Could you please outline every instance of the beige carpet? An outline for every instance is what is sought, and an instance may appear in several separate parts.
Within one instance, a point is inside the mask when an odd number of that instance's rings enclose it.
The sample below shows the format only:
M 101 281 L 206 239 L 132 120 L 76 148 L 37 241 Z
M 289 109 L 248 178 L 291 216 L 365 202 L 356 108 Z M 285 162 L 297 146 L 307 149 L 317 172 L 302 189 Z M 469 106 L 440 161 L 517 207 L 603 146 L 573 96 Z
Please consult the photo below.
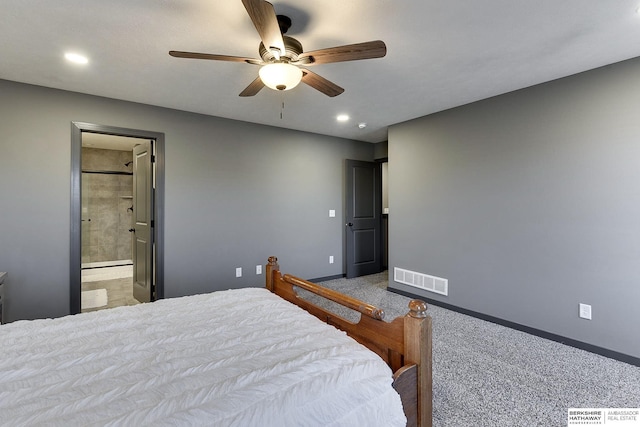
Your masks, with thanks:
M 640 367 L 628 364 L 449 310 L 430 304 L 428 310 L 433 319 L 433 427 L 530 427 L 534 426 L 545 427 L 566 426 L 568 408 L 638 408 L 640 404 Z M 382 308 L 386 311 L 385 321 L 406 313 L 409 298 L 387 291 L 388 277 L 386 273 L 351 279 L 337 279 L 321 284 Z M 348 318 L 352 313 L 337 313 Z

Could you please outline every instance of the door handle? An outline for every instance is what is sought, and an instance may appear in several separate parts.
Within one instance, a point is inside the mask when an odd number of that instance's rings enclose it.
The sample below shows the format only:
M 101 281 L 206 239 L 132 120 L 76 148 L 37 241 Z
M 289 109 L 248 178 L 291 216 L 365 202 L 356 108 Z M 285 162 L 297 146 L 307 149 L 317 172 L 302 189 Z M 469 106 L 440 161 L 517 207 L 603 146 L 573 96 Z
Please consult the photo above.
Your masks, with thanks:
M 353 226 L 353 223 L 350 222 L 345 225 L 350 227 Z
M 127 231 L 131 232 L 135 232 L 135 228 L 131 228 Z

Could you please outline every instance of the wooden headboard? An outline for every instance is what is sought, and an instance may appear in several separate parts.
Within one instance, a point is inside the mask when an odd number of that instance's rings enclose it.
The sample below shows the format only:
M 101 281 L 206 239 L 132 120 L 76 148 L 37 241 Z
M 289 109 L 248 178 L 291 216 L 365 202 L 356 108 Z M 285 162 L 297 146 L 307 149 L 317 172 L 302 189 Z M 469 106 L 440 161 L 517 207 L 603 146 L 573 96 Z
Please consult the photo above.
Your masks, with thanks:
M 353 338 L 379 355 L 390 367 L 394 373 L 394 387 L 401 397 L 408 426 L 432 427 L 432 328 L 431 319 L 427 312 L 427 304 L 419 300 L 412 300 L 409 304 L 409 311 L 405 316 L 397 318 L 390 322 L 383 321 L 384 311 L 379 308 L 338 292 L 288 274 L 282 275 L 276 257 L 271 256 L 266 267 L 266 287 L 283 298 L 301 307 L 322 320 L 344 331 Z M 300 297 L 294 287 L 301 288 L 361 313 L 361 317 L 358 323 L 354 323 Z

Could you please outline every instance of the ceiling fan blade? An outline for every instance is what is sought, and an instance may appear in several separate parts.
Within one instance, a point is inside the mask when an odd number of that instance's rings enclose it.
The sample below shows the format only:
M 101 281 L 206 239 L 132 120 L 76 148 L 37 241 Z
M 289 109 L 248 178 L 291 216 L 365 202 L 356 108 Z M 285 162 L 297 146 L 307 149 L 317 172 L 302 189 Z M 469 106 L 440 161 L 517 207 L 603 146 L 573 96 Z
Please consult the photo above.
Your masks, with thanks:
M 242 62 L 254 64 L 262 64 L 262 61 L 252 58 L 241 57 L 224 55 L 190 52 L 178 51 L 169 51 L 169 54 L 174 57 L 181 58 L 197 59 L 214 60 L 226 61 L 237 62 Z
M 240 93 L 239 96 L 243 97 L 247 97 L 256 95 L 264 86 L 264 84 L 260 78 L 261 77 L 257 77 L 255 80 Z
M 263 45 L 269 50 L 278 49 L 280 54 L 284 54 L 286 50 L 274 8 L 272 4 L 264 0 L 241 0 L 261 38 Z
M 302 82 L 308 85 L 330 97 L 334 97 L 344 92 L 344 89 L 332 82 L 306 69 L 302 69 L 303 73 Z
M 324 49 L 302 53 L 298 59 L 302 61 L 306 58 L 311 59 L 310 63 L 305 65 L 310 65 L 357 60 L 385 57 L 386 53 L 386 45 L 382 40 L 373 41 Z

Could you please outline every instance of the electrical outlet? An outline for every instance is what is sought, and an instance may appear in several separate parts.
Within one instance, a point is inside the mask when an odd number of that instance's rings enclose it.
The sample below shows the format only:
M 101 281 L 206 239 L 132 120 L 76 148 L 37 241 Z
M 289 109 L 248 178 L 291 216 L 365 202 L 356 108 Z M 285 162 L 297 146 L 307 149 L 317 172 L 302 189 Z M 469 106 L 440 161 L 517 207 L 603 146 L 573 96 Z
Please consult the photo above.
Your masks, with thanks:
M 262 274 L 262 265 L 256 265 L 256 275 L 258 275 Z
M 579 303 L 579 314 L 580 318 L 583 318 L 588 320 L 592 320 L 592 310 L 591 305 Z
M 334 263 L 334 256 L 329 256 L 329 263 L 332 264 Z
M 236 276 L 237 278 L 242 277 L 242 269 L 243 268 L 239 267 L 237 268 L 236 269 Z

